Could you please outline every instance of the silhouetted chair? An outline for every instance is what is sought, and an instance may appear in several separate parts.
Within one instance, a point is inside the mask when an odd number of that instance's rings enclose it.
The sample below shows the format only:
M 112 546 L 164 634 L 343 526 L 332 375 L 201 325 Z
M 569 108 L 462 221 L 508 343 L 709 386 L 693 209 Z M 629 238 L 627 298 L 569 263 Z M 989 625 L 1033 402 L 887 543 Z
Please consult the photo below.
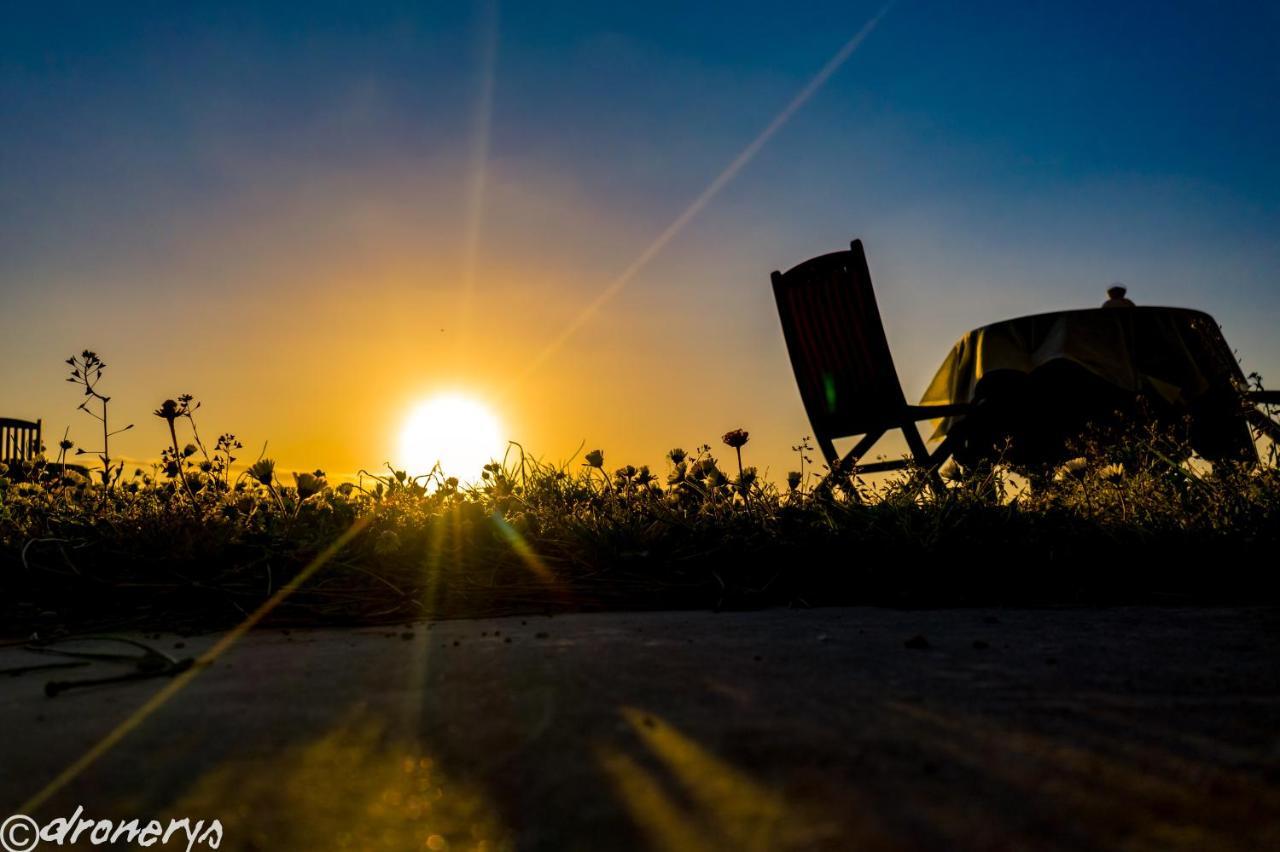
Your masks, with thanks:
M 17 461 L 28 461 L 37 458 L 42 453 L 41 435 L 42 421 L 38 420 L 34 422 L 0 417 L 0 461 L 8 462 Z
M 951 436 L 930 454 L 915 424 L 919 421 L 968 413 L 968 404 L 921 406 L 907 404 L 894 364 L 875 298 L 862 242 L 854 239 L 850 250 L 815 257 L 783 273 L 775 271 L 771 277 L 785 340 L 803 403 L 820 449 L 832 471 L 873 472 L 901 469 L 911 463 L 904 459 L 860 465 L 856 464 L 888 430 L 901 429 L 915 462 L 933 472 L 951 453 Z M 834 448 L 835 438 L 863 436 L 842 460 Z

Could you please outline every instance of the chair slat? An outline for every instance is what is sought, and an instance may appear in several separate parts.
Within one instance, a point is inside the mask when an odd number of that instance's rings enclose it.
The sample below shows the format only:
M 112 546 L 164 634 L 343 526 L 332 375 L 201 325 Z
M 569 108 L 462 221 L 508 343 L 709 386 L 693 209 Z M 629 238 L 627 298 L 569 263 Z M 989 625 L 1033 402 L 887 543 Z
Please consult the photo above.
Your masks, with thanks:
M 774 288 L 783 328 L 801 396 L 814 428 L 835 437 L 869 432 L 879 428 L 899 426 L 906 403 L 885 334 L 861 243 L 855 240 L 850 251 L 819 256 L 774 277 Z
M 41 421 L 27 421 L 8 418 L 0 418 L 0 460 L 5 462 L 30 460 L 40 456 Z

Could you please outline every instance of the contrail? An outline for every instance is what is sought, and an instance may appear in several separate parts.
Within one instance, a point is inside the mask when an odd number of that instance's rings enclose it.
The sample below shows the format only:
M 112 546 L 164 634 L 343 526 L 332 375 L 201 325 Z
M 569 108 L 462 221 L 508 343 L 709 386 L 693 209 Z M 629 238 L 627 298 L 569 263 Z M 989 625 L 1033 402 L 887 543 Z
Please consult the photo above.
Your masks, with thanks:
M 515 380 L 517 385 L 543 363 L 615 296 L 745 167 L 773 136 L 792 118 L 853 54 L 897 1 L 891 0 L 847 41 L 772 120 L 648 246 L 640 255 L 606 286 L 579 313 L 552 341 L 527 363 Z

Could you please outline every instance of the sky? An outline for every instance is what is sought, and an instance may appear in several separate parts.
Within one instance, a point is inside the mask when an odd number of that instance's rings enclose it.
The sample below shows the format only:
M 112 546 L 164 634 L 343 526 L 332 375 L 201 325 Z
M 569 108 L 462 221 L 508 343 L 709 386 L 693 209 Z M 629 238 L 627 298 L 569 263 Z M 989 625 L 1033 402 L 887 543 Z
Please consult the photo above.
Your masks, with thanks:
M 417 402 L 445 390 L 477 397 L 496 410 L 507 437 L 552 463 L 600 446 L 608 464 L 661 464 L 667 449 L 714 442 L 732 427 L 751 431 L 745 459 L 779 478 L 797 465 L 790 448 L 809 433 L 778 325 L 768 274 L 863 238 L 905 394 L 918 399 L 953 342 L 974 326 L 1027 313 L 1100 304 L 1107 284 L 1122 280 L 1137 303 L 1191 306 L 1214 314 L 1246 366 L 1280 386 L 1280 127 L 1280 6 L 1261 3 L 954 3 L 902 0 L 894 4 L 847 2 L 615 3 L 6 4 L 0 48 L 0 416 L 44 419 L 48 445 L 64 433 L 91 447 L 96 423 L 81 412 L 63 360 L 87 347 L 104 357 L 113 420 L 137 424 L 112 449 L 132 459 L 156 458 L 168 439 L 153 411 L 167 396 L 196 395 L 202 435 L 235 432 L 252 458 L 266 446 L 283 471 L 322 468 L 337 476 L 395 461 L 400 428 Z M 748 147 L 859 31 L 856 49 L 761 145 Z M 753 155 L 716 184 L 744 150 Z

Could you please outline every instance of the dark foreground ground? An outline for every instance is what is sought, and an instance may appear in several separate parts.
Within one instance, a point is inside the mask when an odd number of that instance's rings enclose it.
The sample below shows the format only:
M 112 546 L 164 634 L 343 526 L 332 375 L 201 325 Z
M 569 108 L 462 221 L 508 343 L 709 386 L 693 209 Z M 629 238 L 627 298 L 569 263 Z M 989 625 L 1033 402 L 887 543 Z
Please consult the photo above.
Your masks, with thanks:
M 93 817 L 220 819 L 226 831 L 221 849 L 1020 849 L 1280 849 L 1280 608 L 895 611 L 859 608 L 722 613 L 600 614 L 418 624 L 407 628 L 252 632 L 33 814 L 42 822 L 83 807 Z M 47 678 L 88 676 L 81 670 L 0 677 L 0 816 L 8 815 L 156 693 L 165 681 L 138 682 L 44 697 Z M 201 653 L 218 637 L 164 637 L 152 643 L 174 655 Z M 17 647 L 0 648 L 0 668 L 48 662 Z

